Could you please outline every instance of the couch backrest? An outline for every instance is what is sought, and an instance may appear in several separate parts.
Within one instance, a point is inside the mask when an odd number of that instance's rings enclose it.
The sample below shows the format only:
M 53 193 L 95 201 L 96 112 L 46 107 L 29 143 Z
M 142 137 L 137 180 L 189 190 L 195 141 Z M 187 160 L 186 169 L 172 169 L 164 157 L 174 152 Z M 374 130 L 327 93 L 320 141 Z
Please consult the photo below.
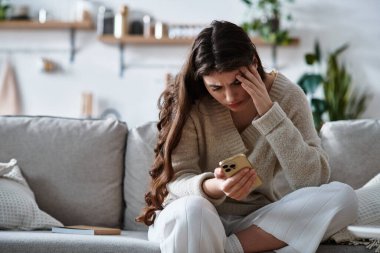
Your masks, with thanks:
M 145 206 L 144 197 L 147 191 L 150 180 L 150 177 L 148 173 L 154 160 L 154 149 L 157 139 L 158 130 L 155 122 L 149 122 L 141 126 L 129 130 L 127 145 L 127 150 L 125 160 L 124 194 L 126 206 L 124 218 L 124 228 L 128 230 L 147 230 L 147 228 L 144 224 L 136 222 L 135 219 L 140 213 L 142 208 Z
M 109 226 L 113 227 L 121 225 L 124 207 L 122 193 L 122 184 L 124 169 L 124 158 L 126 137 L 128 131 L 127 124 L 113 120 L 84 120 L 50 117 L 2 116 L 0 120 L 0 161 L 8 161 L 12 158 L 16 158 L 21 169 L 36 197 L 37 202 L 40 208 L 66 225 L 74 225 L 81 224 L 90 225 Z
M 322 146 L 329 156 L 329 161 L 331 168 L 331 176 L 330 181 L 341 181 L 349 184 L 355 189 L 360 187 L 380 172 L 380 120 L 372 119 L 364 119 L 362 120 L 353 120 L 329 122 L 324 124 L 320 132 L 322 142 Z
M 354 121 L 345 121 L 329 122 L 324 125 L 321 131 L 322 146 L 328 154 L 332 171 L 330 181 L 339 181 L 347 183 L 356 188 L 361 186 L 380 172 L 380 120 L 356 120 Z M 126 205 L 124 220 L 124 228 L 131 230 L 147 230 L 147 227 L 142 224 L 135 222 L 135 218 L 140 212 L 144 204 L 144 196 L 148 188 L 148 184 L 150 179 L 148 172 L 150 170 L 154 157 L 153 149 L 157 139 L 157 128 L 155 122 L 150 122 L 141 126 L 131 129 L 128 134 L 126 158 L 125 165 L 124 194 Z M 279 189 L 280 193 L 284 195 L 291 190 L 282 174 L 280 174 L 275 181 Z

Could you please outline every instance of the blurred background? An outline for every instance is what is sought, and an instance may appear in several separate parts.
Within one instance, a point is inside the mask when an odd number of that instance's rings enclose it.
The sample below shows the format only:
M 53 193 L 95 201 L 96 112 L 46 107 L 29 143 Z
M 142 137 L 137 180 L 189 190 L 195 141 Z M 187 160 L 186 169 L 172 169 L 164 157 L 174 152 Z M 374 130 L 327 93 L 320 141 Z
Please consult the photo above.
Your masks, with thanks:
M 340 95 L 344 99 L 355 90 L 359 94 L 353 104 L 359 104 L 355 113 L 345 112 L 345 117 L 380 118 L 380 4 L 379 0 L 356 1 L 352 0 L 310 0 L 276 1 L 276 6 L 266 6 L 264 1 L 222 0 L 159 0 L 118 0 L 98 1 L 74 0 L 58 1 L 36 0 L 0 0 L 0 114 L 46 115 L 79 118 L 100 118 L 113 117 L 126 121 L 130 128 L 158 118 L 157 101 L 168 79 L 179 71 L 189 51 L 192 39 L 198 31 L 215 19 L 231 21 L 244 27 L 252 37 L 267 70 L 278 69 L 296 84 L 301 85 L 307 94 L 316 117 L 319 112 L 322 121 L 333 120 L 332 114 L 327 111 L 333 107 L 326 97 L 328 77 L 347 81 L 342 84 L 343 94 L 336 95 L 336 82 L 331 96 L 335 99 Z M 274 28 L 271 18 L 279 10 Z M 338 67 L 331 63 L 336 58 Z M 311 103 L 316 99 L 323 103 Z M 301 81 L 305 73 L 307 78 Z

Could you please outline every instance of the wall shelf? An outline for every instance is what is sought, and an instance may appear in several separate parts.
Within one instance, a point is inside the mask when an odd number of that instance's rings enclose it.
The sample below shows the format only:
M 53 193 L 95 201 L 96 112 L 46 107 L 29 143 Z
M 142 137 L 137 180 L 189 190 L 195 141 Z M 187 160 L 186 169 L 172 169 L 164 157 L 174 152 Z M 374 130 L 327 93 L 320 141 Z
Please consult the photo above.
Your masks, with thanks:
M 104 35 L 98 37 L 101 42 L 108 44 L 127 44 L 148 45 L 190 45 L 193 41 L 193 39 L 189 38 L 181 38 L 173 39 L 167 38 L 157 39 L 153 37 L 146 38 L 142 36 L 136 36 L 129 35 L 131 36 L 125 36 L 121 38 L 115 38 L 114 36 L 110 35 Z
M 90 30 L 94 28 L 94 27 L 91 21 L 75 22 L 52 21 L 48 21 L 44 23 L 40 23 L 36 21 L 20 21 L 14 20 L 16 21 L 0 21 L 0 29 L 34 29 L 38 30 L 49 29 L 71 29 Z
M 169 38 L 165 38 L 157 39 L 153 37 L 149 37 L 147 38 L 142 36 L 136 35 L 130 35 L 124 36 L 120 38 L 116 38 L 112 35 L 103 35 L 98 37 L 98 40 L 105 44 L 116 45 L 119 47 L 119 59 L 120 63 L 119 64 L 119 74 L 121 78 L 126 67 L 124 59 L 124 49 L 125 45 L 170 45 L 185 45 L 189 46 L 193 43 L 194 39 L 192 38 L 177 38 L 173 39 Z M 258 37 L 252 37 L 251 39 L 253 43 L 257 46 L 272 46 L 271 44 L 266 42 L 262 39 Z M 295 46 L 299 44 L 299 38 L 292 38 L 290 43 L 285 46 Z
M 167 38 L 157 39 L 153 37 L 146 38 L 142 36 L 131 35 L 125 36 L 121 38 L 116 38 L 111 35 L 104 35 L 97 38 L 102 42 L 108 44 L 127 44 L 150 45 L 189 45 L 195 40 L 191 38 L 179 38 L 173 39 Z M 272 46 L 268 43 L 262 39 L 258 37 L 251 38 L 253 43 L 257 46 Z M 299 38 L 292 38 L 289 46 L 294 46 L 299 44 Z
M 73 22 L 55 21 L 53 20 L 42 23 L 35 21 L 25 21 L 14 20 L 10 21 L 0 21 L 0 30 L 15 30 L 13 29 L 20 30 L 70 30 L 69 44 L 70 42 L 70 62 L 73 63 L 75 58 L 76 49 L 75 44 L 75 38 L 76 30 L 90 30 L 94 29 L 94 25 L 91 21 Z

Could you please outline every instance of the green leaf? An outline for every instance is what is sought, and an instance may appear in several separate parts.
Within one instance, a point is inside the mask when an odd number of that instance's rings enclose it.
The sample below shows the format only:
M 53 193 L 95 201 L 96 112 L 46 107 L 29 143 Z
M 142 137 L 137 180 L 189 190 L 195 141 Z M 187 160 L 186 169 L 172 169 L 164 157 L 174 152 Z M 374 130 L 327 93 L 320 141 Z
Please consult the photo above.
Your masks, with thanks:
M 320 63 L 321 61 L 321 54 L 320 47 L 318 39 L 315 43 L 314 47 L 315 57 L 316 62 Z
M 252 1 L 250 0 L 243 0 L 241 1 L 250 7 L 252 6 Z
M 343 45 L 334 51 L 332 54 L 333 55 L 336 57 L 339 55 L 348 48 L 349 45 L 347 44 L 345 44 Z
M 322 117 L 324 113 L 328 109 L 328 105 L 327 104 L 324 100 L 313 98 L 311 101 L 311 105 L 313 117 L 315 128 L 319 131 L 321 128 L 324 122 L 322 118 Z
M 298 85 L 303 89 L 306 94 L 314 94 L 314 93 L 319 86 L 320 86 L 323 81 L 323 79 L 321 75 L 320 74 L 316 74 L 304 73 L 298 82 Z
M 311 100 L 311 104 L 313 111 L 317 113 L 318 114 L 322 115 L 328 108 L 328 106 L 325 100 L 314 98 L 312 99 Z
M 306 54 L 305 55 L 305 60 L 308 65 L 313 65 L 317 58 L 315 54 L 308 53 Z

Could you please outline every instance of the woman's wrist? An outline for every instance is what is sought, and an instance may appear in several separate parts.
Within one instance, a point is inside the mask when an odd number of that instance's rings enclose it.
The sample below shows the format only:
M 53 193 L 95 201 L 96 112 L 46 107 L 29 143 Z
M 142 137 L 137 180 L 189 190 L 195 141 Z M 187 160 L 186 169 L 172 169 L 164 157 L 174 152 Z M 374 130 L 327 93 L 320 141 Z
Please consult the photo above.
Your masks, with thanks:
M 220 179 L 214 178 L 211 178 L 204 180 L 202 184 L 202 188 L 204 193 L 211 198 L 217 199 L 221 198 L 225 196 L 225 193 L 219 188 L 221 188 L 220 185 L 221 184 Z

